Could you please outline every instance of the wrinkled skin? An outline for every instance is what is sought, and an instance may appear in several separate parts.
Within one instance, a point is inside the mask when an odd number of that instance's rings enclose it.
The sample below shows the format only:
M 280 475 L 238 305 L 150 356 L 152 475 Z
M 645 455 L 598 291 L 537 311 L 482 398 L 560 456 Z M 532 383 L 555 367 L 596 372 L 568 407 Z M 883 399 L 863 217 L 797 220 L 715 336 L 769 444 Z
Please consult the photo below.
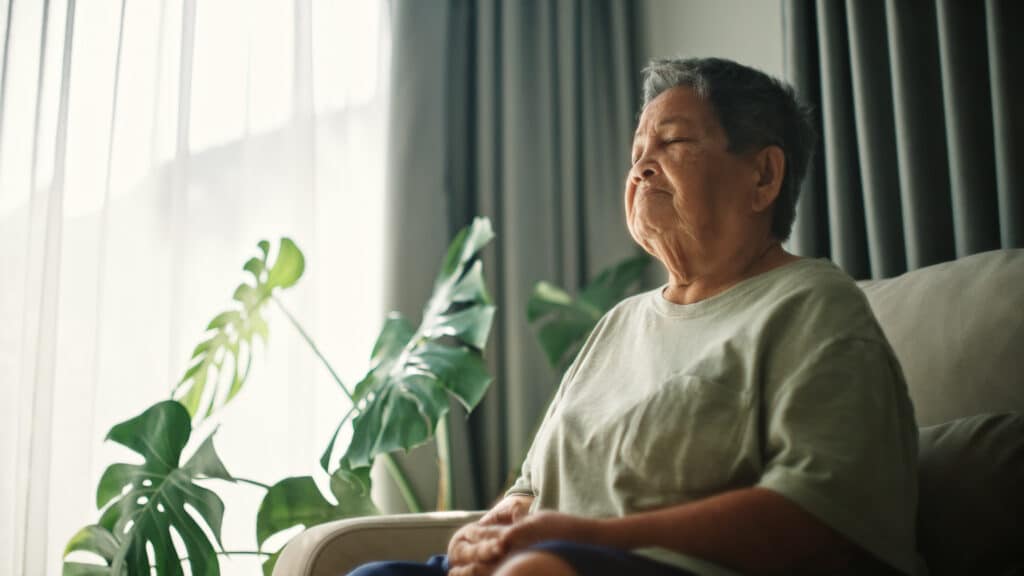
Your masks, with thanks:
M 575 516 L 552 512 L 540 512 L 529 514 L 528 509 L 534 498 L 526 496 L 511 496 L 502 500 L 478 522 L 466 525 L 456 532 L 449 545 L 449 576 L 487 576 L 494 574 L 503 561 L 511 554 L 543 541 L 555 539 L 575 541 L 591 541 L 596 521 Z
M 504 550 L 501 540 L 505 528 L 521 521 L 529 515 L 529 508 L 533 501 L 533 496 L 513 495 L 503 499 L 488 512 L 477 522 L 465 525 L 453 535 L 448 548 L 449 576 L 479 576 L 492 574 L 504 556 Z
M 777 145 L 739 154 L 730 150 L 728 138 L 712 107 L 688 87 L 676 87 L 661 94 L 646 106 L 639 121 L 632 148 L 632 164 L 626 179 L 624 198 L 627 225 L 634 240 L 666 267 L 670 279 L 664 296 L 671 301 L 684 304 L 702 300 L 726 289 L 740 281 L 796 258 L 784 252 L 770 230 L 772 203 L 778 195 L 785 170 L 785 155 Z

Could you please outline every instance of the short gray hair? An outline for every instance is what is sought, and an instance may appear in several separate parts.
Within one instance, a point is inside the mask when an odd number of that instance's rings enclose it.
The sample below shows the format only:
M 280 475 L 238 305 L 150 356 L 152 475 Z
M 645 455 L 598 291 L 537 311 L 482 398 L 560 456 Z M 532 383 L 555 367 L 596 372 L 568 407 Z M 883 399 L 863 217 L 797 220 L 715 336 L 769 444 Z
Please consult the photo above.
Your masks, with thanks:
M 791 233 L 799 190 L 813 151 L 816 136 L 810 108 L 800 100 L 792 86 L 757 70 L 726 59 L 712 58 L 659 58 L 651 61 L 643 71 L 643 103 L 644 107 L 662 93 L 676 87 L 685 86 L 694 90 L 701 99 L 709 102 L 728 138 L 730 153 L 745 153 L 771 145 L 779 146 L 785 154 L 786 170 L 779 194 L 773 205 L 771 233 L 780 241 L 786 241 Z

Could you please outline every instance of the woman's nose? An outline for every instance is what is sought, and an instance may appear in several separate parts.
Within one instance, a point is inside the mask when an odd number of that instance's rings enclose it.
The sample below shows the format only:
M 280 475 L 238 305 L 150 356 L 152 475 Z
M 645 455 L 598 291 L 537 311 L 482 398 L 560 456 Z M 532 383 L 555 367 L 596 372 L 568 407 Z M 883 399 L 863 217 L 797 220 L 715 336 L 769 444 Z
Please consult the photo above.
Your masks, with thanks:
M 634 165 L 631 170 L 632 178 L 634 183 L 638 183 L 655 175 L 659 172 L 657 163 L 648 157 L 645 156 L 639 159 Z

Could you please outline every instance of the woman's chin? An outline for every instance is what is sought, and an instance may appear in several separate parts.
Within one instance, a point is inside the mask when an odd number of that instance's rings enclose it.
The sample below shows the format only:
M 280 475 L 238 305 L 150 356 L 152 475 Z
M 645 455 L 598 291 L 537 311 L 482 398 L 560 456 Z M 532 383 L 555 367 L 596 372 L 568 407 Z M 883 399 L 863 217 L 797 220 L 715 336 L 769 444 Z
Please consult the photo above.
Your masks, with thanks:
M 650 241 L 663 238 L 668 235 L 678 235 L 680 232 L 680 225 L 678 220 L 673 213 L 666 214 L 665 211 L 646 211 L 640 208 L 634 215 L 632 228 L 635 230 L 634 236 Z

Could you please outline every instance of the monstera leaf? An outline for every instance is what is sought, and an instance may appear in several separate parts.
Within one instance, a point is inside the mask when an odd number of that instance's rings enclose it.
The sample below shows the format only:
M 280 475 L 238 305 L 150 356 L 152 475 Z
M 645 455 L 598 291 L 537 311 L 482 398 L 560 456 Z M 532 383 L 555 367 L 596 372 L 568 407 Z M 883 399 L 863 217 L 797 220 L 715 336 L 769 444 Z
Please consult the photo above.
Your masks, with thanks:
M 295 526 L 308 527 L 339 519 L 380 514 L 370 497 L 370 487 L 369 468 L 353 471 L 340 467 L 330 478 L 330 490 L 336 501 L 332 502 L 325 498 L 310 476 L 286 478 L 272 486 L 261 503 L 257 518 L 257 540 L 261 549 L 269 537 Z M 264 572 L 269 576 L 280 552 L 279 550 L 272 554 L 264 564 Z
M 603 271 L 587 286 L 580 293 L 578 299 L 574 301 L 564 290 L 546 282 L 541 282 L 536 285 L 528 303 L 527 313 L 528 321 L 533 324 L 543 321 L 538 331 L 538 339 L 550 365 L 555 369 L 562 370 L 570 364 L 590 332 L 601 317 L 626 295 L 631 286 L 639 280 L 651 262 L 648 256 L 637 256 L 625 260 Z
M 187 563 L 192 574 L 216 575 L 220 573 L 217 556 L 224 505 L 215 493 L 196 484 L 195 480 L 205 478 L 232 480 L 215 451 L 211 437 L 207 438 L 183 466 L 178 461 L 192 432 L 188 412 L 176 401 L 163 401 L 151 407 L 137 417 L 114 426 L 107 437 L 143 456 L 143 464 L 117 463 L 109 466 L 102 476 L 97 491 L 97 506 L 103 510 L 99 523 L 82 528 L 68 543 L 64 555 L 79 551 L 91 552 L 104 560 L 106 565 L 64 562 L 64 575 L 99 574 L 120 576 L 124 574 L 150 574 L 151 565 L 159 575 L 183 575 L 183 563 Z M 185 558 L 172 542 L 172 531 L 177 534 L 184 546 Z M 217 542 L 211 542 L 200 523 L 200 519 Z
M 262 312 L 276 289 L 285 289 L 295 284 L 303 274 L 305 263 L 303 254 L 290 238 L 282 238 L 273 264 L 268 262 L 270 244 L 264 240 L 258 243 L 260 255 L 249 259 L 242 268 L 253 276 L 253 283 L 244 282 L 235 289 L 232 308 L 215 316 L 206 327 L 207 335 L 193 350 L 189 367 L 175 388 L 174 397 L 180 400 L 193 418 L 208 417 L 218 408 L 228 403 L 242 388 L 248 377 L 253 355 L 253 339 L 257 334 L 266 343 L 268 328 Z M 212 384 L 213 390 L 206 390 Z
M 482 358 L 481 349 L 485 346 L 495 311 L 486 290 L 481 262 L 476 255 L 494 236 L 488 219 L 478 218 L 457 235 L 448 249 L 419 327 L 415 330 L 407 320 L 396 314 L 389 316 L 378 337 L 372 353 L 370 370 L 356 387 L 353 394 L 358 414 L 354 419 L 352 439 L 342 460 L 342 467 L 354 470 L 370 466 L 377 455 L 401 449 L 407 450 L 428 440 L 448 410 L 448 395 L 454 396 L 468 410 L 472 410 L 484 395 L 492 379 Z M 320 463 L 326 468 L 333 448 L 333 439 Z

